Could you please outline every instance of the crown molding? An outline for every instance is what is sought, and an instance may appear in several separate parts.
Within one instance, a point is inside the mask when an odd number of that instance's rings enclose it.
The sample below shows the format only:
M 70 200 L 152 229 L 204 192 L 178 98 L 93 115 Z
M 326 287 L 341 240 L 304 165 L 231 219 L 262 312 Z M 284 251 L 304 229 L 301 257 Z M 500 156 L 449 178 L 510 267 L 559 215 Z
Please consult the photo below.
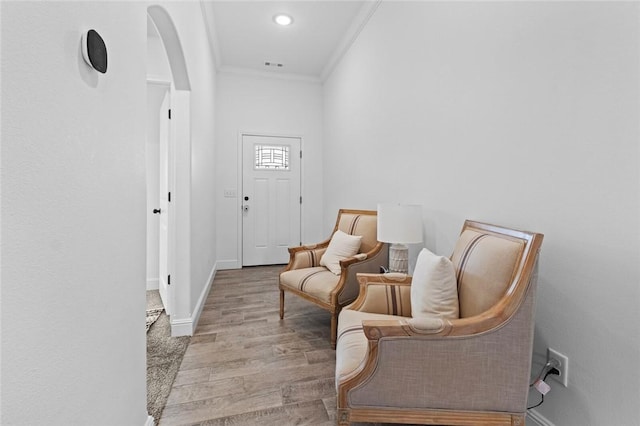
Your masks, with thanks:
M 217 33 L 215 29 L 213 8 L 204 0 L 200 0 L 202 15 L 212 56 L 214 60 L 214 66 L 217 72 L 220 70 L 221 64 L 220 50 Z
M 342 58 L 351 47 L 376 11 L 382 0 L 371 0 L 364 3 L 344 36 L 320 74 L 320 79 L 323 83 L 329 77 Z
M 301 74 L 285 73 L 274 73 L 247 68 L 223 66 L 218 69 L 220 73 L 240 75 L 257 77 L 293 81 L 298 81 L 316 84 L 321 84 L 322 82 L 319 77 Z

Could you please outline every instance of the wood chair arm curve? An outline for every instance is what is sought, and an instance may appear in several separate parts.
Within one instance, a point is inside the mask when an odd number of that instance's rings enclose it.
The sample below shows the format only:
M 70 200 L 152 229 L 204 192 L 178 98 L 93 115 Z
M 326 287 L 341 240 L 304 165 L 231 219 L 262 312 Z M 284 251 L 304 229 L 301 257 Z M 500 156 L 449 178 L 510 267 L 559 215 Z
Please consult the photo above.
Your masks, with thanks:
M 356 255 L 351 257 L 340 260 L 340 265 L 343 273 L 352 265 L 357 263 L 362 262 L 368 259 L 369 258 L 365 255 L 361 258 L 360 255 Z
M 378 242 L 371 250 L 365 253 L 360 253 L 345 259 L 340 260 L 341 269 L 343 275 L 351 265 L 358 263 L 370 261 L 374 259 L 376 255 L 380 253 L 385 244 L 386 243 Z
M 360 257 L 357 255 L 340 261 L 341 269 L 340 279 L 332 293 L 331 297 L 337 297 L 343 290 L 347 284 L 348 275 L 353 275 L 351 281 L 357 286 L 357 275 L 361 273 L 357 271 L 361 268 L 371 271 L 378 268 L 373 266 L 376 262 L 380 262 L 380 258 L 385 255 L 384 249 L 387 243 L 379 242 L 370 251 L 366 252 L 364 258 Z M 355 270 L 357 274 L 350 274 Z
M 329 243 L 329 239 L 318 243 L 302 245 L 303 246 L 288 247 L 288 251 L 291 255 L 292 254 L 302 251 L 306 251 L 311 250 L 328 247 Z
M 355 263 L 363 262 L 376 256 L 381 251 L 384 246 L 384 243 L 378 242 L 372 249 L 365 253 L 359 253 L 353 256 L 347 258 L 340 261 L 340 265 L 343 271 L 347 268 Z
M 412 276 L 406 274 L 400 273 L 387 273 L 383 274 L 363 273 L 358 273 L 358 282 L 366 286 L 370 284 L 375 284 L 392 285 L 396 286 L 401 285 L 406 285 L 410 286 L 412 282 Z
M 451 323 L 447 320 L 439 318 L 429 318 L 420 320 L 399 318 L 400 319 L 382 320 L 365 320 L 362 322 L 363 326 L 363 331 L 369 341 L 377 341 L 382 338 L 391 337 L 406 337 L 430 335 L 441 335 L 451 328 Z
M 391 320 L 363 321 L 364 332 L 369 341 L 376 341 L 385 337 L 419 337 L 427 339 L 431 338 L 454 337 L 469 337 L 478 336 L 492 331 L 507 323 L 510 317 L 504 310 L 500 310 L 495 307 L 473 317 L 456 319 L 430 318 L 418 318 Z
M 375 296 L 370 296 L 369 287 L 372 286 L 394 286 L 411 287 L 412 277 L 405 274 L 399 273 L 376 274 L 370 273 L 358 273 L 357 277 L 359 285 L 359 292 L 358 296 L 350 306 L 349 304 L 349 309 L 356 310 L 360 310 L 367 302 L 371 298 L 371 300 L 375 300 Z
M 325 241 L 320 243 L 308 245 L 292 247 L 288 247 L 289 257 L 289 261 L 282 271 L 283 272 L 301 268 L 300 264 L 295 265 L 300 259 L 300 257 L 305 253 L 316 251 L 317 252 L 326 248 L 330 242 Z M 307 267 L 314 266 L 309 263 L 303 261 L 303 267 Z M 319 262 L 321 255 L 316 254 L 317 260 Z

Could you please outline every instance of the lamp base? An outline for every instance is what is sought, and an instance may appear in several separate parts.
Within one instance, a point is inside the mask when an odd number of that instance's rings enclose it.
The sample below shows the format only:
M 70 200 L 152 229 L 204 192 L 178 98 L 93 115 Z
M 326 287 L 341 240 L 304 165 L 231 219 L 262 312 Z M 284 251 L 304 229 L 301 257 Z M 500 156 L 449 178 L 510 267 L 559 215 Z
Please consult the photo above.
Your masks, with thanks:
M 389 271 L 392 272 L 404 273 L 408 273 L 408 247 L 403 244 L 392 243 L 389 249 Z

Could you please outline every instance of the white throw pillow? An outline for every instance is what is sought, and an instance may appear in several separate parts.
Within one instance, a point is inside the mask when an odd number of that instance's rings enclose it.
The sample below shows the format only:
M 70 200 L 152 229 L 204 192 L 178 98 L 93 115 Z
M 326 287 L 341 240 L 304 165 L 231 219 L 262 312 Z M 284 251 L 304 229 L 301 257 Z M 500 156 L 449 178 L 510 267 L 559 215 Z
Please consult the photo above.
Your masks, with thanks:
M 457 283 L 454 266 L 448 258 L 439 256 L 424 248 L 419 254 L 413 276 L 411 287 L 411 299 L 412 317 L 416 318 L 433 317 L 449 318 L 450 319 L 459 318 L 459 305 L 457 289 Z
M 337 275 L 341 274 L 340 260 L 342 260 L 353 256 L 359 252 L 362 237 L 347 234 L 340 230 L 337 230 L 332 237 L 327 249 L 321 258 L 320 265 L 325 267 L 333 273 Z

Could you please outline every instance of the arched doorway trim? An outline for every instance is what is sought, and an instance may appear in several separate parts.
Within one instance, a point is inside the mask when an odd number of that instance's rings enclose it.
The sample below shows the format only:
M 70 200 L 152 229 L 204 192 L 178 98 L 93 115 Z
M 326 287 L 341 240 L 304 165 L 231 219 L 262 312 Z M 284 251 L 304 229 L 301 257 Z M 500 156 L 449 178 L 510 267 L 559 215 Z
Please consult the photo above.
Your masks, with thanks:
M 171 18 L 164 8 L 156 5 L 154 6 L 149 6 L 147 10 L 160 35 L 166 51 L 173 78 L 173 82 L 176 90 L 190 90 L 190 84 L 184 55 L 178 34 Z

